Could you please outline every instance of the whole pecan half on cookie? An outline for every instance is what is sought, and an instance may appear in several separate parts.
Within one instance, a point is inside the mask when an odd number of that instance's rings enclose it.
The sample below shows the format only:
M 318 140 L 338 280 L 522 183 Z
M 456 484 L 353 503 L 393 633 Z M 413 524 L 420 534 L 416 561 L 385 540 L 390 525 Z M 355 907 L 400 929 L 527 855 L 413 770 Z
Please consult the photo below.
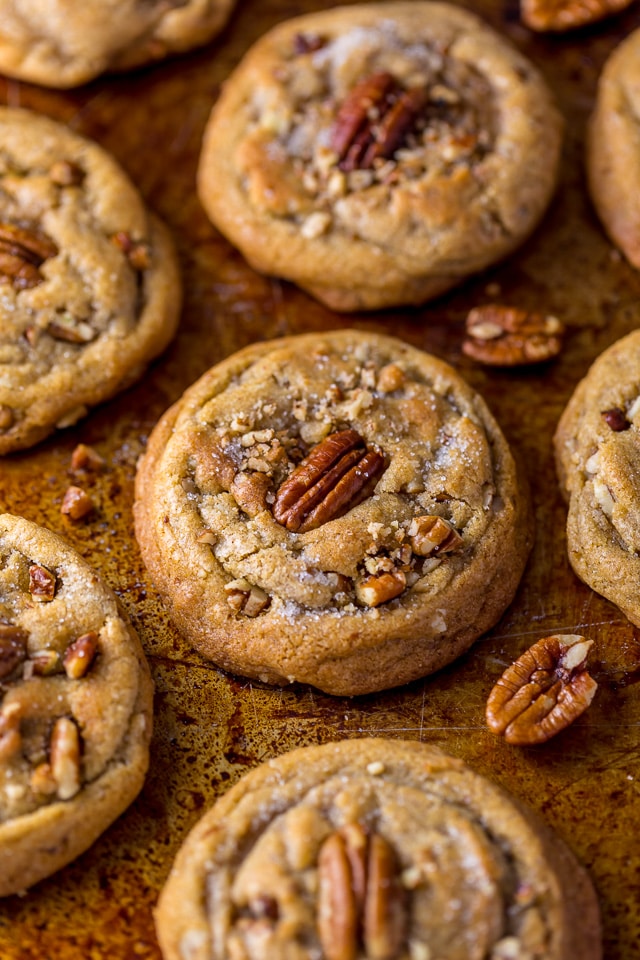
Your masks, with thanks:
M 539 640 L 505 671 L 490 693 L 486 708 L 486 717 L 489 728 L 496 734 L 502 734 L 507 742 L 517 745 L 529 745 L 544 742 L 568 726 L 587 709 L 595 694 L 597 684 L 586 671 L 586 657 L 593 642 L 578 635 L 554 635 Z
M 355 431 L 350 429 L 331 434 L 313 448 L 306 457 L 279 488 L 273 507 L 274 518 L 292 532 L 306 532 L 343 515 L 365 499 L 372 493 L 386 466 L 385 456 L 376 449 L 367 446 L 365 440 Z

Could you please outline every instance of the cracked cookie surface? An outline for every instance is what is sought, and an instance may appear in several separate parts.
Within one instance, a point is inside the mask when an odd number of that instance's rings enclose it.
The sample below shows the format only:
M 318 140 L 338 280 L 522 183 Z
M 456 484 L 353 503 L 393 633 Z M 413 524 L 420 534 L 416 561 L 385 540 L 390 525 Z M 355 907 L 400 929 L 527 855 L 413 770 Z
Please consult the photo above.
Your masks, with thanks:
M 234 0 L 104 0 L 79 4 L 74 0 L 0 0 L 0 71 L 18 79 L 58 88 L 73 87 L 87 82 L 105 71 L 125 70 L 203 45 L 211 39 L 223 28 L 234 6 Z
M 252 345 L 213 367 L 165 414 L 152 433 L 136 477 L 136 532 L 144 560 L 178 627 L 204 655 L 233 672 L 277 683 L 305 681 L 331 693 L 350 695 L 391 687 L 431 672 L 456 658 L 499 619 L 516 590 L 531 543 L 528 499 L 521 488 L 509 447 L 483 401 L 447 364 L 394 338 L 351 331 L 304 335 Z
M 213 222 L 256 269 L 292 280 L 336 310 L 355 310 L 423 302 L 508 254 L 529 235 L 543 214 L 555 185 L 563 125 L 547 88 L 536 69 L 506 41 L 469 12 L 443 3 L 402 2 L 338 8 L 284 22 L 259 40 L 228 79 L 205 132 L 198 178 L 200 197 Z
M 295 960 L 420 960 L 433 957 L 454 960 L 507 960 L 511 958 L 555 960 L 598 960 L 602 956 L 598 904 L 587 873 L 545 824 L 490 782 L 432 745 L 402 740 L 357 739 L 299 749 L 264 763 L 242 778 L 194 827 L 178 854 L 156 911 L 156 925 L 165 960 L 243 957 L 252 960 L 286 956 Z
M 590 193 L 602 223 L 610 238 L 636 268 L 640 268 L 640 29 L 636 29 L 616 48 L 605 64 L 599 82 L 595 106 L 589 123 L 587 143 L 587 170 Z
M 569 502 L 567 533 L 569 559 L 574 570 L 583 581 L 617 605 L 632 622 L 640 627 L 640 595 L 638 589 L 640 574 L 640 525 L 637 506 L 640 499 L 640 333 L 634 332 L 615 343 L 598 358 L 575 390 L 560 419 L 555 436 L 556 460 L 562 488 Z
M 0 108 L 0 454 L 29 447 L 57 429 L 74 424 L 93 406 L 133 383 L 169 342 L 177 327 L 180 304 L 180 281 L 176 257 L 168 231 L 158 219 L 148 213 L 139 194 L 122 169 L 102 148 L 49 119 L 23 110 Z
M 83 852 L 127 808 L 141 788 L 147 768 L 152 724 L 152 681 L 138 638 L 107 585 L 59 536 L 22 518 L 0 514 L 0 897 L 20 892 L 56 871 Z

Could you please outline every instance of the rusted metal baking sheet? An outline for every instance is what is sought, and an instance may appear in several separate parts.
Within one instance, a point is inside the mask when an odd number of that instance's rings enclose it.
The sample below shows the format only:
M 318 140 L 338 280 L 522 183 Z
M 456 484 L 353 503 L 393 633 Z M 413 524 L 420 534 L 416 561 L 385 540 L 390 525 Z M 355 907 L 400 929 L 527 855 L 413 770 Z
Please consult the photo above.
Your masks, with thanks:
M 209 225 L 195 196 L 194 181 L 201 134 L 221 82 L 253 40 L 276 22 L 295 13 L 325 7 L 323 0 L 241 0 L 227 32 L 208 49 L 132 75 L 104 78 L 80 90 L 63 93 L 2 81 L 0 96 L 10 104 L 35 108 L 98 140 L 118 157 L 148 201 L 174 229 L 184 269 L 186 304 L 176 343 L 139 384 L 63 435 L 0 463 L 0 505 L 63 533 L 114 587 L 141 634 L 156 681 L 156 723 L 150 772 L 142 795 L 86 855 L 22 898 L 14 897 L 0 903 L 0 956 L 2 960 L 159 959 L 151 912 L 178 845 L 203 810 L 253 765 L 296 745 L 371 734 L 430 740 L 461 757 L 539 810 L 590 869 L 602 902 L 606 960 L 629 960 L 640 955 L 640 849 L 636 840 L 640 809 L 640 643 L 637 632 L 613 607 L 576 580 L 566 561 L 563 506 L 554 473 L 551 439 L 555 423 L 578 378 L 599 351 L 640 323 L 640 276 L 612 251 L 586 198 L 583 167 L 584 130 L 602 63 L 615 44 L 640 22 L 638 5 L 616 19 L 567 36 L 539 37 L 524 29 L 512 0 L 477 0 L 471 5 L 540 66 L 555 91 L 568 123 L 560 189 L 543 225 L 517 256 L 434 304 L 416 310 L 346 317 L 334 314 L 289 285 L 255 275 Z M 172 629 L 143 568 L 132 531 L 132 497 L 135 463 L 157 418 L 184 388 L 215 362 L 253 340 L 347 325 L 395 334 L 456 364 L 488 401 L 529 473 L 536 513 L 538 540 L 516 600 L 496 628 L 459 661 L 438 675 L 393 692 L 350 700 L 333 698 L 305 688 L 273 689 L 227 676 L 201 660 Z M 595 640 L 592 672 L 600 686 L 592 706 L 574 726 L 542 748 L 512 748 L 486 731 L 483 709 L 489 689 L 506 664 L 542 635 L 559 631 L 584 634 Z M 494 300 L 496 283 L 503 301 L 557 315 L 571 328 L 563 354 L 551 365 L 522 372 L 482 370 L 461 354 L 462 324 L 469 306 Z M 60 501 L 68 484 L 71 451 L 80 440 L 94 446 L 108 460 L 108 470 L 94 479 L 91 492 L 99 508 L 92 520 L 75 524 L 60 516 Z

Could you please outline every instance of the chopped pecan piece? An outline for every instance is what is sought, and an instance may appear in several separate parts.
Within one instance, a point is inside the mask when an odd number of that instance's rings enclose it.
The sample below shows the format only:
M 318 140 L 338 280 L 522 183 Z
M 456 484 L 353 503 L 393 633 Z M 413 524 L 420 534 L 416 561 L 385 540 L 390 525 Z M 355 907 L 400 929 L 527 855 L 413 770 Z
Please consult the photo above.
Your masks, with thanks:
M 431 515 L 424 515 L 414 518 L 408 530 L 412 551 L 417 555 L 427 557 L 434 553 L 440 554 L 454 551 L 463 546 L 464 542 L 462 538 L 451 523 L 442 517 Z
M 55 575 L 45 568 L 37 564 L 32 564 L 29 568 L 30 592 L 32 599 L 38 602 L 48 602 L 54 599 L 56 587 L 56 579 Z
M 407 583 L 405 574 L 402 570 L 370 575 L 364 578 L 355 585 L 356 598 L 363 604 L 370 607 L 376 607 L 397 597 L 404 591 Z
M 20 751 L 22 744 L 22 740 L 20 730 L 20 725 L 21 709 L 19 703 L 8 703 L 0 712 L 0 760 L 7 760 L 14 756 Z
M 616 407 L 602 412 L 602 417 L 613 432 L 621 432 L 631 428 L 631 422 L 627 419 L 626 415 L 622 409 Z
M 32 674 L 38 676 L 49 676 L 59 671 L 61 666 L 61 658 L 57 651 L 45 648 L 31 654 L 28 663 Z
M 228 582 L 225 587 L 227 602 L 233 611 L 249 617 L 254 617 L 270 606 L 270 598 L 265 591 L 243 579 L 238 579 Z
M 527 745 L 544 742 L 569 725 L 586 710 L 594 696 L 598 686 L 585 669 L 586 657 L 593 642 L 576 635 L 555 635 L 539 640 L 505 671 L 490 693 L 486 709 L 487 724 L 493 732 L 504 736 L 507 742 L 518 745 Z
M 376 389 L 382 393 L 391 393 L 401 388 L 404 384 L 406 380 L 405 373 L 399 366 L 394 363 L 389 363 L 380 370 L 376 385 Z
M 360 945 L 370 960 L 390 960 L 399 955 L 406 935 L 406 917 L 398 867 L 394 853 L 387 841 L 377 833 L 368 836 L 359 824 L 350 824 L 330 835 L 321 847 L 318 863 L 318 931 L 324 955 L 329 960 L 353 960 L 360 955 Z
M 598 21 L 622 10 L 629 6 L 632 0 L 521 0 L 521 18 L 525 25 L 533 30 L 543 32 L 549 31 L 560 32 L 584 26 Z
M 322 48 L 326 44 L 326 40 L 317 34 L 309 33 L 299 33 L 294 36 L 293 45 L 295 55 L 301 55 L 314 52 Z
M 6 223 L 0 223 L 0 278 L 11 282 L 17 290 L 34 287 L 41 283 L 44 279 L 39 269 L 43 262 L 58 253 L 58 248 L 46 234 L 36 229 L 29 229 Z
M 120 231 L 113 235 L 112 240 L 117 245 L 127 258 L 132 267 L 137 271 L 141 272 L 149 268 L 151 264 L 150 248 L 146 243 L 134 240 L 128 232 Z
M 27 653 L 26 645 L 28 637 L 28 633 L 16 625 L 0 623 L 0 680 L 12 673 L 14 669 L 26 659 Z
M 252 517 L 266 509 L 267 505 L 266 497 L 271 485 L 270 479 L 266 474 L 257 472 L 239 472 L 234 478 L 230 486 L 230 492 L 243 511 Z
M 86 675 L 94 660 L 97 652 L 99 638 L 97 633 L 92 631 L 77 638 L 67 649 L 63 658 L 63 666 L 68 677 L 72 679 L 80 679 Z
M 90 324 L 78 320 L 69 314 L 65 314 L 60 316 L 55 320 L 50 321 L 46 329 L 49 334 L 55 339 L 71 343 L 81 344 L 88 343 L 95 339 L 97 334 Z
M 49 175 L 52 182 L 59 186 L 76 186 L 81 184 L 85 177 L 85 173 L 79 165 L 71 161 L 65 160 L 59 160 L 52 165 L 49 171 Z
M 78 520 L 87 517 L 94 509 L 94 504 L 90 496 L 81 488 L 72 484 L 65 492 L 61 506 L 61 513 L 69 517 L 73 520 Z
M 72 452 L 71 461 L 71 470 L 74 472 L 84 471 L 94 473 L 100 472 L 105 466 L 105 460 L 91 447 L 83 443 L 79 443 Z
M 278 490 L 273 508 L 274 518 L 289 530 L 302 533 L 314 529 L 327 522 L 342 516 L 369 496 L 373 491 L 386 466 L 384 455 L 373 448 L 368 448 L 362 437 L 353 429 L 328 435 L 322 442 L 315 446 Z
M 541 362 L 553 358 L 560 352 L 565 328 L 557 318 L 497 304 L 490 304 L 470 310 L 466 322 L 467 336 L 462 345 L 463 353 L 484 364 L 498 366 L 514 366 Z
M 54 795 L 57 791 L 57 784 L 52 771 L 51 766 L 48 762 L 44 762 L 37 765 L 33 771 L 30 780 L 31 789 L 36 793 L 47 795 Z
M 14 422 L 14 413 L 11 407 L 5 404 L 0 404 L 0 431 L 5 431 L 11 428 Z
M 52 775 L 56 784 L 58 797 L 62 800 L 71 799 L 80 789 L 80 737 L 78 729 L 74 721 L 66 717 L 61 717 L 55 722 L 51 736 L 50 745 L 50 762 Z

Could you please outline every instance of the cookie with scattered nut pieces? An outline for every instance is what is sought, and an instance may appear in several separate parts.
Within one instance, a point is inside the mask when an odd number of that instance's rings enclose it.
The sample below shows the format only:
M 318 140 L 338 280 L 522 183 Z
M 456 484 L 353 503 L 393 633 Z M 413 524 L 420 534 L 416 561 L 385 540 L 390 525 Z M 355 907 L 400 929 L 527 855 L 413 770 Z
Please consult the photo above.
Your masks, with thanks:
M 333 694 L 354 695 L 395 686 L 437 670 L 461 654 L 499 619 L 515 593 L 531 544 L 529 504 L 504 437 L 482 399 L 445 363 L 396 339 L 352 330 L 299 336 L 248 346 L 211 369 L 164 415 L 152 433 L 136 478 L 136 532 L 144 560 L 178 628 L 204 655 L 230 671 L 272 683 L 305 682 Z
M 141 789 L 147 768 L 152 722 L 152 681 L 139 641 L 111 591 L 95 572 L 61 537 L 20 517 L 0 515 L 0 897 L 23 891 L 81 855 L 127 807 Z
M 599 356 L 577 387 L 562 415 L 555 436 L 556 460 L 562 488 L 569 502 L 567 533 L 569 559 L 574 570 L 583 581 L 618 606 L 633 623 L 640 626 L 640 520 L 637 507 L 640 497 L 640 332 L 635 331 L 615 343 Z
M 15 78 L 56 88 L 67 88 L 85 83 L 106 71 L 126 70 L 201 46 L 214 37 L 224 27 L 236 0 L 171 0 L 167 2 L 131 0 L 79 3 L 67 0 L 0 0 L 0 72 Z
M 0 108 L 0 403 L 0 454 L 29 447 L 57 429 L 75 424 L 92 407 L 138 380 L 151 360 L 164 350 L 176 330 L 180 306 L 180 281 L 176 256 L 166 227 L 147 211 L 140 195 L 116 161 L 98 146 L 50 119 L 22 110 Z
M 551 95 L 536 69 L 505 40 L 471 13 L 456 6 L 431 2 L 395 2 L 339 7 L 284 22 L 258 41 L 227 81 L 206 128 L 199 170 L 199 193 L 211 220 L 257 270 L 290 279 L 336 310 L 351 311 L 425 302 L 511 252 L 532 232 L 546 208 L 556 182 L 562 124 Z
M 178 854 L 156 910 L 156 927 L 165 960 L 289 957 L 322 960 L 424 960 L 428 958 L 454 960 L 538 958 L 546 960 L 599 960 L 602 954 L 598 904 L 588 874 L 558 837 L 536 816 L 488 780 L 430 744 L 402 740 L 356 739 L 299 749 L 260 765 L 241 779 L 194 827 Z

